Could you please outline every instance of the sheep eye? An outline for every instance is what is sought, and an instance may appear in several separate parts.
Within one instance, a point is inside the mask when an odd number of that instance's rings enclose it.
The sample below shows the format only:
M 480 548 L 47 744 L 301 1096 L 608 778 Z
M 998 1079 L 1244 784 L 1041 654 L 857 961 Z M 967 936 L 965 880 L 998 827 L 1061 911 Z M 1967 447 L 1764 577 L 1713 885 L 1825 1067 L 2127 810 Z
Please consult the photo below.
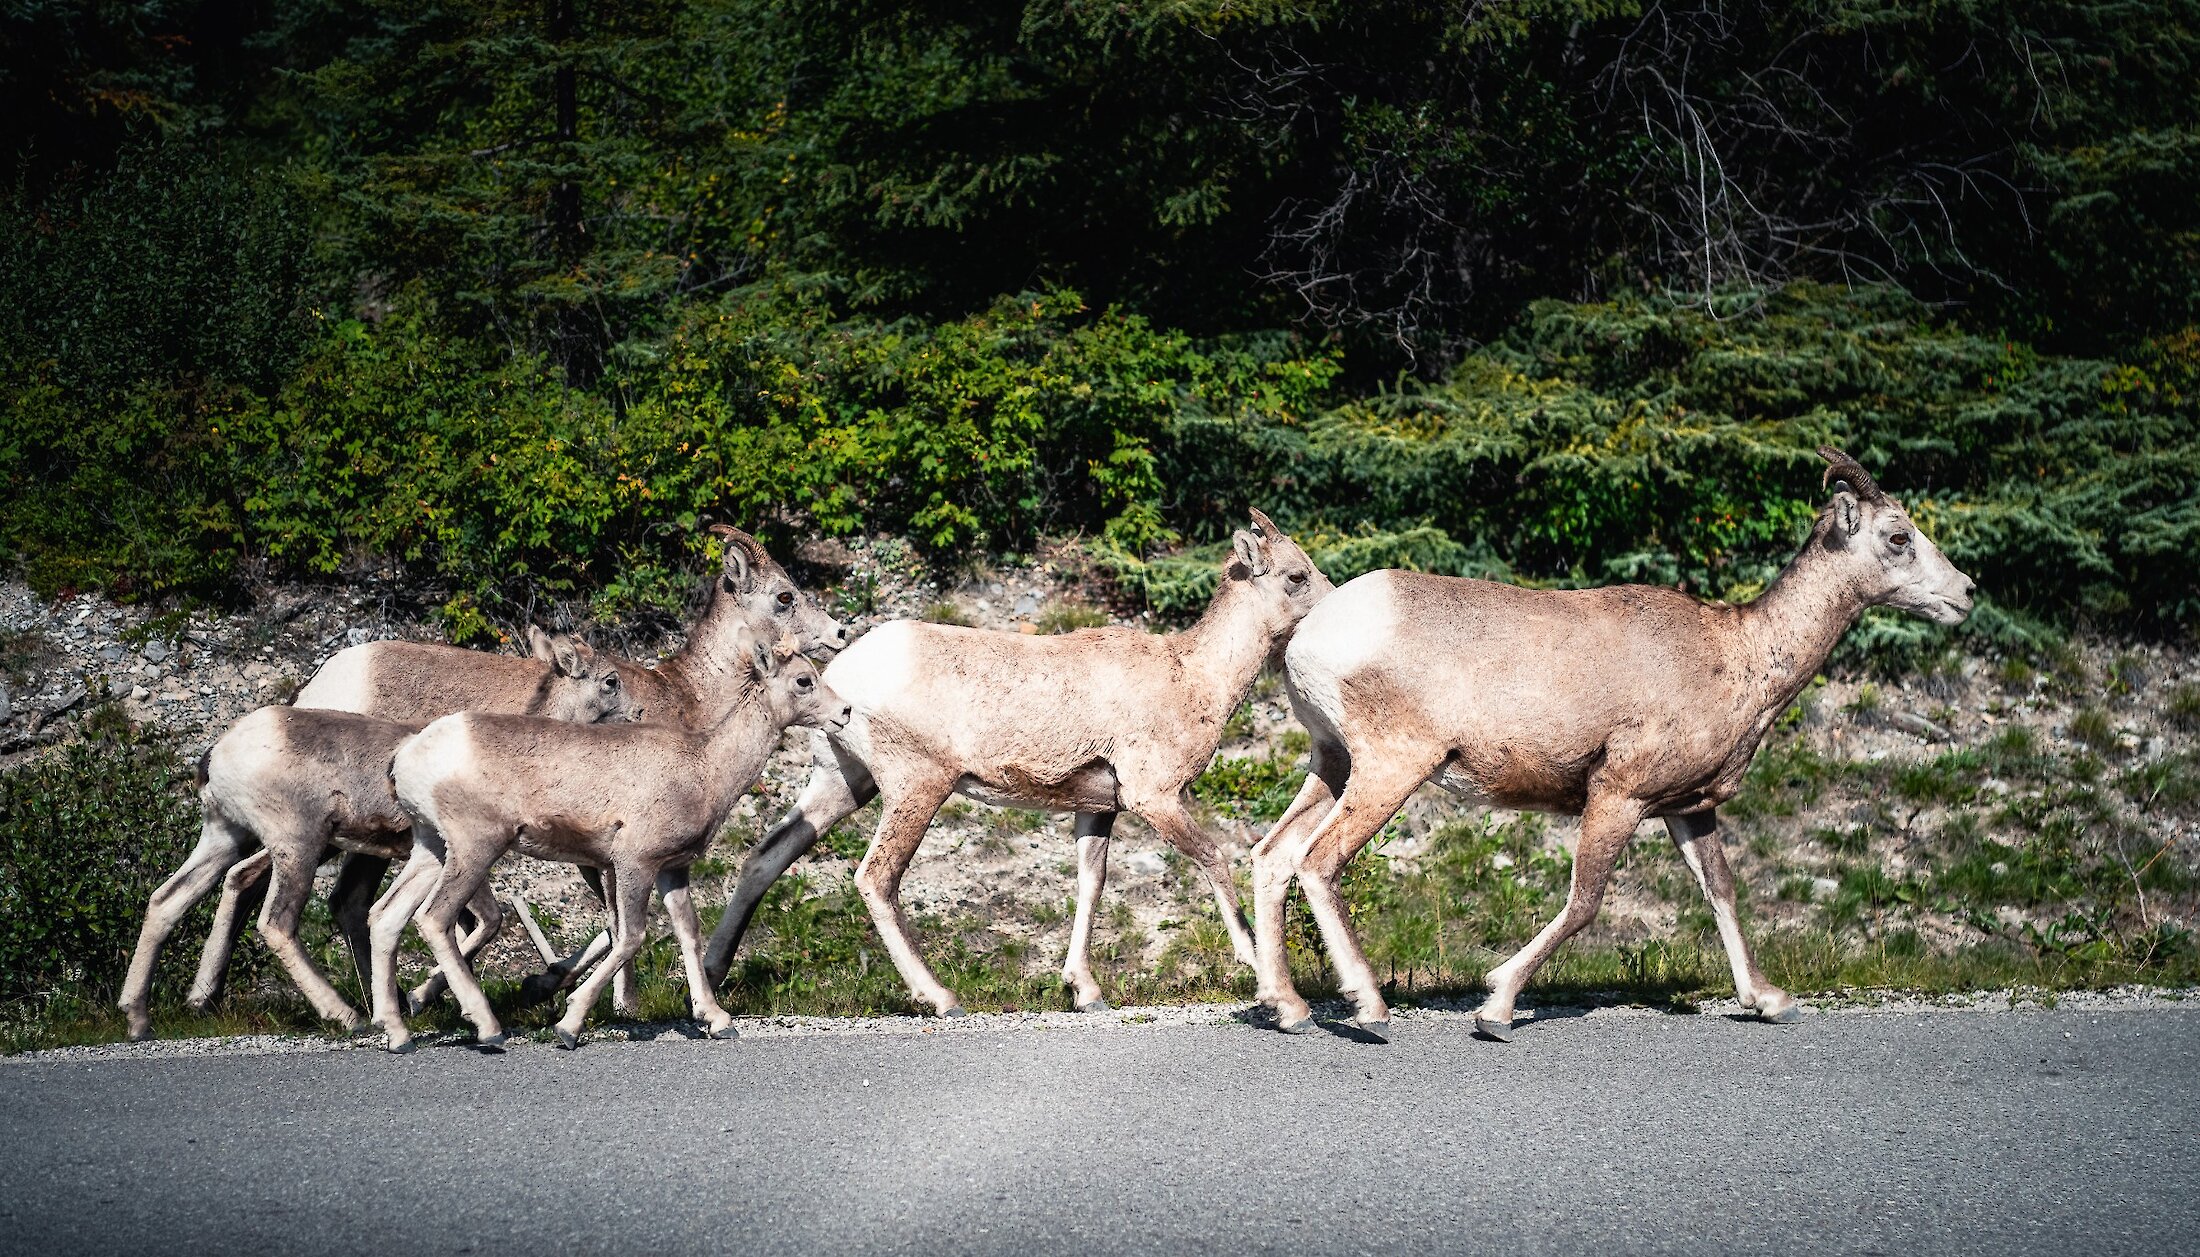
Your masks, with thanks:
M 811 689 L 814 685 L 814 680 L 806 675 L 798 679 L 797 684 L 798 688 L 805 690 Z
M 1288 583 L 1295 585 L 1302 585 L 1306 583 L 1308 579 L 1307 573 L 1300 571 L 1294 571 L 1287 576 Z
M 605 688 L 614 690 L 618 688 L 620 683 L 617 675 L 614 674 L 606 677 L 604 682 Z
M 1889 538 L 1889 544 L 1899 549 L 1909 544 L 1909 536 L 1903 532 L 1895 532 Z
M 796 599 L 791 591 L 781 591 L 777 597 L 778 605 L 782 608 L 791 607 Z

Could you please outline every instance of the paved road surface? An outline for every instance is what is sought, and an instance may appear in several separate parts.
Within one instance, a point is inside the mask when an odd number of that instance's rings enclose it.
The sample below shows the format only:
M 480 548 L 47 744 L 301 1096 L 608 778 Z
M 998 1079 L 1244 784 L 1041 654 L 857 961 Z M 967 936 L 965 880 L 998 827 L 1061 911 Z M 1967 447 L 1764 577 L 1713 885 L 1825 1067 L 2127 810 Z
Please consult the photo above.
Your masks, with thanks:
M 1598 1016 L 1542 1022 L 1504 1046 L 1473 1040 L 1461 1018 L 1402 1020 L 1391 1046 L 1222 1026 L 1145 1026 L 590 1044 L 574 1055 L 531 1044 L 496 1058 L 449 1046 L 398 1059 L 375 1052 L 0 1063 L 0 1252 L 743 1253 L 1123 1254 L 1168 1251 L 1315 1253 L 1941 1253 L 2200 1252 L 2200 1009 L 1822 1014 L 1788 1029 L 1708 1016 Z

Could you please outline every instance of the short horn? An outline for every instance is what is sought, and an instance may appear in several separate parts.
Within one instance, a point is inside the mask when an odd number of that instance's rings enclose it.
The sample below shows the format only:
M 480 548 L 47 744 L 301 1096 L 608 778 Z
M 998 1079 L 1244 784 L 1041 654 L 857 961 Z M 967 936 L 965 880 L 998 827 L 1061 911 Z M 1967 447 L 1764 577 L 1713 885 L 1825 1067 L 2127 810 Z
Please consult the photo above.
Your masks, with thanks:
M 738 548 L 753 566 L 768 563 L 770 558 L 759 542 L 742 530 L 726 524 L 710 524 L 708 531 L 724 540 L 729 548 Z
M 1281 532 L 1265 514 L 1256 508 L 1248 508 L 1249 515 L 1255 526 L 1255 531 L 1265 537 L 1273 538 L 1281 536 Z
M 1829 445 L 1821 445 L 1816 452 L 1829 463 L 1821 484 L 1829 485 L 1837 480 L 1846 482 L 1859 500 L 1872 501 L 1883 500 L 1885 495 L 1870 474 L 1852 457 Z

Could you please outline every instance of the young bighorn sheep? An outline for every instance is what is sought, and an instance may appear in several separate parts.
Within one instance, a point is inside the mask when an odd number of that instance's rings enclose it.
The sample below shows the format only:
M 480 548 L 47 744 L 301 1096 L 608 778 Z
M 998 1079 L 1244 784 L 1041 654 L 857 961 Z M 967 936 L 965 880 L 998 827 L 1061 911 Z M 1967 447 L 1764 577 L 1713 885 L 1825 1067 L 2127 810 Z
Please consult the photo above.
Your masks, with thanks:
M 752 647 L 753 682 L 723 700 L 719 719 L 700 732 L 669 725 L 565 725 L 524 717 L 465 713 L 440 719 L 398 747 L 391 767 L 397 798 L 415 820 L 412 857 L 370 914 L 375 1018 L 398 1051 L 411 1043 L 396 999 L 395 962 L 398 941 L 408 920 L 415 919 L 482 1045 L 501 1046 L 505 1036 L 453 934 L 458 912 L 484 887 L 493 862 L 509 851 L 603 870 L 615 936 L 609 953 L 589 970 L 555 1030 L 565 1047 L 577 1047 L 580 1028 L 612 975 L 630 962 L 643 941 L 650 886 L 662 892 L 681 949 L 695 1015 L 715 1037 L 731 1037 L 731 1022 L 703 978 L 700 932 L 688 889 L 688 871 L 762 769 L 789 723 L 836 731 L 846 723 L 849 708 L 799 655 L 782 664 L 760 641 Z
M 1311 1028 L 1309 1007 L 1293 988 L 1283 950 L 1282 911 L 1290 880 L 1296 874 L 1361 1028 L 1386 1038 L 1390 1014 L 1347 920 L 1338 887 L 1343 866 L 1426 780 L 1490 806 L 1580 815 L 1582 826 L 1565 910 L 1488 978 L 1490 990 L 1476 1023 L 1490 1037 L 1508 1037 L 1519 991 L 1555 948 L 1594 919 L 1616 858 L 1644 818 L 1659 817 L 1711 903 L 1742 1005 L 1777 1023 L 1801 1015 L 1792 997 L 1764 980 L 1741 932 L 1714 809 L 1734 795 L 1765 731 L 1813 676 L 1863 608 L 1888 604 L 1951 625 L 1968 615 L 1973 587 L 1851 457 L 1823 446 L 1833 495 L 1799 554 L 1765 594 L 1745 606 L 1701 602 L 1671 589 L 1635 586 L 1549 591 L 1400 571 L 1375 571 L 1343 586 L 1304 622 L 1286 652 L 1286 682 L 1295 710 L 1312 734 L 1312 770 L 1295 801 L 1254 851 L 1260 994 L 1289 1033 Z
M 744 631 L 767 640 L 794 639 L 805 654 L 830 653 L 847 643 L 847 629 L 817 606 L 752 536 L 725 524 L 709 529 L 724 541 L 723 559 L 704 611 L 690 627 L 682 648 L 653 668 L 606 655 L 640 718 L 695 727 L 719 711 L 721 690 L 745 675 Z M 298 694 L 292 706 L 335 710 L 418 724 L 460 711 L 520 713 L 546 680 L 548 656 L 539 646 L 533 658 L 523 659 L 428 643 L 385 641 L 349 648 L 330 658 Z M 265 886 L 267 861 L 255 858 L 232 869 L 191 997 L 197 1007 L 215 998 L 235 937 Z M 389 863 L 377 855 L 349 853 L 329 898 L 333 916 L 364 957 L 365 916 Z M 544 996 L 560 988 L 574 965 L 567 960 L 529 988 Z M 630 1003 L 629 979 L 620 979 L 621 1007 Z
M 752 850 L 704 964 L 713 982 L 722 980 L 745 925 L 769 884 L 824 832 L 876 796 L 884 795 L 884 815 L 855 879 L 887 948 L 912 995 L 944 1017 L 961 1015 L 958 999 L 928 970 L 910 938 L 897 895 L 902 877 L 940 806 L 955 792 L 985 801 L 1076 813 L 1079 900 L 1064 976 L 1080 1009 L 1106 1008 L 1090 968 L 1089 941 L 1113 820 L 1124 809 L 1140 815 L 1206 874 L 1240 960 L 1251 965 L 1254 954 L 1226 859 L 1189 813 L 1186 787 L 1210 763 L 1228 719 L 1271 654 L 1332 586 L 1297 545 L 1255 510 L 1253 532 L 1239 531 L 1213 601 L 1196 627 L 1166 636 L 1113 626 L 1042 638 L 902 620 L 877 627 L 832 662 L 825 677 L 855 708 L 846 731 L 814 739 L 813 773 L 793 808 Z
M 200 761 L 201 839 L 183 867 L 153 894 L 119 1001 L 133 1039 L 150 1035 L 149 988 L 159 950 L 185 914 L 256 847 L 264 848 L 252 858 L 272 866 L 279 892 L 269 897 L 262 917 L 262 933 L 320 1014 L 347 1026 L 360 1020 L 299 947 L 294 932 L 317 866 L 333 846 L 387 858 L 408 848 L 410 825 L 391 792 L 388 775 L 394 747 L 421 727 L 336 712 L 268 706 L 241 717 Z M 525 700 L 525 709 L 550 719 L 578 722 L 627 717 L 631 703 L 615 672 L 577 639 L 559 638 L 541 643 L 555 663 Z M 494 899 L 485 897 L 486 918 L 476 932 L 484 943 L 495 928 Z M 363 937 L 351 939 L 364 986 L 367 949 Z

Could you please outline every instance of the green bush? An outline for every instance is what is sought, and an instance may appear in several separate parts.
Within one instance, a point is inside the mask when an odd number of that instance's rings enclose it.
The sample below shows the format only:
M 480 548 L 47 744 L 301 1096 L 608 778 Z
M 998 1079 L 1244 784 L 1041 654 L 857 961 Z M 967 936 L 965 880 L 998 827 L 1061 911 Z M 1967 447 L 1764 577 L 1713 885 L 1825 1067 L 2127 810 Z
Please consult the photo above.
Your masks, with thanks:
M 198 834 L 197 806 L 189 791 L 191 772 L 161 745 L 126 738 L 78 743 L 0 776 L 0 1003 L 70 994 L 110 1000 L 128 963 L 150 893 L 180 865 Z M 164 964 L 163 980 L 180 981 L 188 975 L 186 949 L 172 949 Z

